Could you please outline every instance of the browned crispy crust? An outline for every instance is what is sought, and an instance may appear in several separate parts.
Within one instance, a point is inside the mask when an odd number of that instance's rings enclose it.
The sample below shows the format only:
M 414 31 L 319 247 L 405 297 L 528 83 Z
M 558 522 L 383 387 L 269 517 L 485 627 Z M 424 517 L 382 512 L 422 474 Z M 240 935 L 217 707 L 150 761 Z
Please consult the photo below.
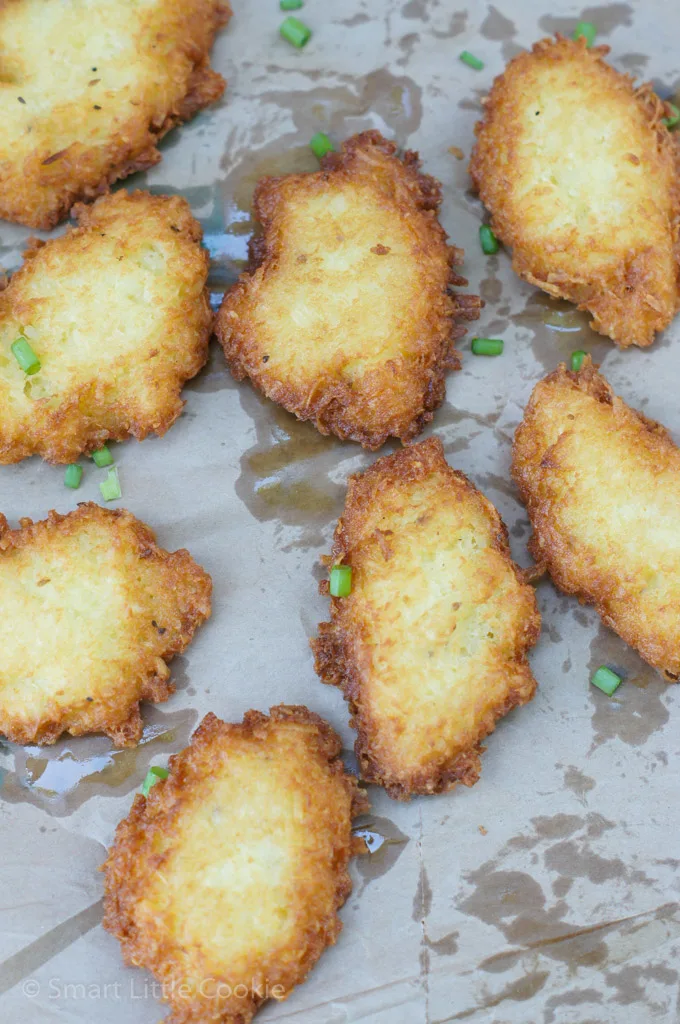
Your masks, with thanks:
M 367 472 L 350 477 L 345 510 L 337 525 L 329 563 L 351 565 L 353 575 L 352 594 L 346 599 L 331 598 L 331 622 L 320 623 L 317 638 L 311 641 L 316 670 L 322 681 L 340 687 L 351 711 L 350 725 L 357 731 L 355 750 L 364 780 L 383 785 L 391 797 L 404 800 L 415 794 L 431 794 L 449 790 L 459 783 L 470 786 L 479 780 L 483 739 L 495 730 L 496 722 L 514 708 L 530 701 L 537 687 L 527 661 L 527 651 L 537 642 L 541 623 L 532 588 L 527 585 L 522 572 L 511 559 L 506 527 L 492 504 L 464 476 L 447 465 L 440 439 L 433 437 L 379 459 Z M 370 546 L 374 539 L 388 562 L 400 540 L 387 505 L 391 494 L 401 495 L 396 504 L 408 505 L 409 487 L 420 484 L 434 474 L 442 475 L 438 499 L 449 506 L 464 505 L 482 517 L 490 534 L 491 548 L 502 556 L 503 570 L 494 569 L 499 586 L 503 576 L 516 580 L 502 600 L 518 609 L 513 647 L 506 662 L 507 686 L 502 694 L 479 710 L 474 724 L 453 752 L 421 766 L 402 762 L 399 752 L 381 739 L 381 708 L 368 702 L 371 670 L 364 647 L 377 642 L 386 647 L 399 644 L 399 637 L 368 635 L 368 618 L 375 619 L 379 612 L 370 606 L 357 608 L 364 573 L 371 573 Z M 394 603 L 400 602 L 405 594 L 416 603 L 422 583 L 417 570 L 411 578 L 401 562 L 394 583 Z M 419 716 L 420 686 L 428 671 L 428 663 L 413 668 L 413 700 L 409 718 Z M 424 525 L 418 554 L 446 543 L 441 526 L 430 538 Z M 372 532 L 372 511 L 383 502 L 385 506 L 378 529 Z M 479 678 L 484 678 L 485 664 L 481 656 L 476 667 Z M 422 743 L 426 749 L 431 739 L 423 729 Z M 479 565 L 475 572 L 490 573 L 489 565 Z M 321 593 L 329 594 L 327 581 L 320 584 Z M 448 632 L 456 631 L 455 614 Z M 391 706 L 386 715 L 400 715 Z
M 156 145 L 166 133 L 221 97 L 226 87 L 225 79 L 210 68 L 209 54 L 217 31 L 229 21 L 232 11 L 228 0 L 166 0 L 179 22 L 173 22 L 175 56 L 179 59 L 177 74 L 164 109 L 152 101 L 130 100 L 130 115 L 126 122 L 114 119 L 107 144 L 88 145 L 77 138 L 57 151 L 43 145 L 33 151 L 20 167 L 11 168 L 7 175 L 0 174 L 0 217 L 38 229 L 49 230 L 61 221 L 78 200 L 89 201 L 107 192 L 113 182 L 153 166 L 163 158 Z M 61 140 L 67 134 L 72 114 L 67 108 L 54 123 L 54 130 Z M 45 53 L 45 60 L 58 59 L 58 41 L 50 38 L 51 49 Z M 106 105 L 96 105 L 94 115 L 100 124 L 106 113 Z M 78 123 L 81 112 L 78 108 L 73 122 Z
M 587 47 L 584 39 L 573 41 L 560 36 L 544 39 L 511 60 L 504 73 L 497 77 L 485 102 L 484 118 L 475 127 L 477 138 L 470 165 L 472 179 L 492 217 L 491 224 L 496 235 L 512 250 L 512 266 L 519 276 L 554 296 L 565 298 L 592 314 L 591 327 L 612 339 L 619 347 L 651 345 L 657 332 L 667 327 L 680 306 L 680 144 L 661 121 L 672 112 L 648 83 L 635 87 L 633 77 L 618 72 L 605 61 L 609 46 Z M 629 106 L 631 129 L 615 159 L 620 166 L 644 164 L 643 180 L 655 177 L 657 205 L 667 207 L 664 226 L 652 222 L 644 203 L 630 215 L 630 226 L 637 229 L 648 223 L 646 237 L 629 237 L 625 226 L 598 238 L 583 225 L 563 213 L 575 202 L 568 191 L 556 200 L 553 213 L 561 225 L 559 233 L 552 225 L 535 234 L 529 207 L 516 208 L 516 188 L 526 204 L 525 188 L 518 152 L 525 126 L 522 121 L 525 102 L 541 106 L 530 76 L 544 66 L 573 66 L 572 86 L 595 81 L 601 92 L 591 101 L 601 108 L 606 101 Z M 560 125 L 567 148 L 579 131 L 566 114 Z M 542 164 L 543 191 L 549 191 L 552 166 Z M 587 258 L 595 250 L 607 260 L 591 269 Z M 564 147 L 555 146 L 555 164 L 564 163 Z M 551 219 L 540 209 L 535 219 L 544 224 Z
M 10 529 L 5 517 L 0 513 L 0 575 L 15 555 L 29 552 L 35 560 L 13 575 L 12 603 L 4 605 L 4 618 L 11 618 L 12 637 L 39 632 L 41 647 L 47 647 L 50 659 L 73 673 L 81 650 L 94 651 L 86 698 L 79 696 L 71 705 L 54 702 L 27 715 L 15 697 L 5 698 L 3 684 L 13 684 L 0 667 L 0 730 L 11 742 L 53 744 L 64 731 L 74 736 L 101 731 L 111 737 L 117 746 L 135 746 L 142 734 L 140 701 L 164 702 L 174 691 L 167 662 L 187 648 L 197 628 L 210 616 L 211 579 L 184 548 L 171 553 L 157 546 L 152 530 L 125 509 L 108 510 L 88 501 L 64 516 L 51 510 L 46 520 L 36 522 L 22 517 L 19 529 Z M 19 585 L 32 589 L 41 551 L 53 557 L 72 538 L 81 536 L 82 551 L 68 546 L 56 578 L 38 580 L 37 587 L 54 585 L 64 592 L 70 587 L 77 592 L 79 571 L 89 569 L 88 556 L 84 531 L 93 526 L 110 534 L 110 545 L 121 561 L 127 559 L 126 593 L 129 599 L 128 618 L 136 619 L 133 636 L 117 652 L 118 668 L 103 686 L 108 664 L 97 664 L 96 649 L 101 637 L 79 630 L 77 651 L 64 640 L 63 647 L 59 629 L 48 636 L 34 618 L 24 621 Z M 153 590 L 152 605 L 148 604 L 148 590 L 142 590 L 144 578 Z M 20 686 L 25 686 L 28 669 L 24 664 Z M 64 598 L 64 614 L 69 620 L 69 602 Z M 110 629 L 122 628 L 125 623 L 109 622 Z M 9 654 L 5 648 L 0 663 L 5 662 Z
M 446 245 L 446 235 L 437 218 L 441 200 L 441 186 L 433 177 L 420 173 L 418 153 L 407 151 L 399 158 L 396 145 L 374 131 L 366 131 L 345 140 L 340 151 L 325 155 L 318 173 L 261 179 L 254 193 L 254 216 L 263 230 L 250 245 L 250 262 L 244 274 L 225 297 L 215 324 L 231 372 L 237 381 L 249 377 L 256 387 L 302 420 L 311 420 L 320 432 L 355 441 L 370 449 L 378 449 L 391 435 L 405 442 L 414 438 L 432 418 L 445 395 L 445 376 L 449 370 L 461 368 L 455 343 L 466 331 L 457 321 L 477 320 L 482 303 L 478 296 L 455 293 L 451 288 L 468 284 L 455 268 L 463 261 L 462 249 Z M 405 310 L 400 353 L 356 377 L 348 380 L 331 344 L 322 372 L 316 378 L 289 365 L 272 365 L 260 322 L 264 316 L 262 298 L 273 275 L 277 274 L 290 243 L 286 223 L 296 205 L 323 192 L 345 191 L 358 219 L 377 217 L 371 206 L 356 201 L 352 191 L 361 185 L 372 189 L 372 201 L 382 213 L 387 209 L 396 224 L 407 224 L 412 235 L 413 277 L 421 282 L 421 291 L 429 297 L 427 315 L 420 321 L 418 338 L 408 337 L 414 325 Z M 297 343 L 323 350 L 325 335 L 309 336 L 302 329 Z M 389 248 L 379 243 L 369 247 L 373 256 L 389 260 Z M 308 271 L 307 256 L 302 252 L 292 278 Z M 365 343 L 369 351 L 379 340 L 367 335 Z M 309 247 L 318 246 L 318 239 L 310 236 Z M 393 299 L 398 306 L 402 296 L 396 290 Z M 327 286 L 332 297 L 332 281 Z
M 242 724 L 225 723 L 211 713 L 205 716 L 187 748 L 169 759 L 170 777 L 154 786 L 147 797 L 137 794 L 128 817 L 117 826 L 115 841 L 102 868 L 105 874 L 104 927 L 119 939 L 126 964 L 147 967 L 163 986 L 163 998 L 172 1004 L 168 1024 L 248 1024 L 268 995 L 281 1001 L 303 980 L 328 945 L 334 944 L 343 926 L 337 912 L 353 890 L 347 867 L 352 856 L 366 851 L 363 841 L 351 835 L 351 818 L 367 810 L 369 802 L 353 777 L 345 773 L 340 757 L 341 741 L 332 728 L 322 719 L 303 706 L 272 706 L 269 717 L 253 709 L 245 713 Z M 278 771 L 277 757 L 294 759 L 304 815 L 313 810 L 319 819 L 299 825 L 308 830 L 318 829 L 318 842 L 332 845 L 324 871 L 335 878 L 329 901 L 321 910 L 317 902 L 310 920 L 301 919 L 292 945 L 268 958 L 266 951 L 258 950 L 243 970 L 251 973 L 242 979 L 248 987 L 259 981 L 260 992 L 250 990 L 247 996 L 182 993 L 183 963 L 190 964 L 192 985 L 203 977 L 237 990 L 240 980 L 239 967 L 223 961 L 217 971 L 204 960 L 201 949 L 186 948 L 181 919 L 177 923 L 179 935 L 164 930 L 160 917 L 152 917 L 153 927 L 140 925 L 137 911 L 149 883 L 181 841 L 182 813 L 210 779 L 228 770 L 228 757 L 233 744 L 252 746 L 253 750 L 291 729 L 291 744 L 270 754 L 272 774 Z M 325 794 L 304 794 L 305 765 L 313 765 L 324 773 Z M 306 891 L 305 901 L 314 901 L 315 878 L 299 878 Z M 158 836 L 173 835 L 173 842 L 159 854 Z M 235 912 L 233 907 L 216 907 L 216 913 Z M 312 805 L 317 800 L 325 801 L 323 808 Z
M 536 385 L 514 439 L 512 472 L 534 529 L 529 548 L 537 563 L 548 571 L 558 588 L 585 603 L 593 604 L 603 621 L 672 682 L 680 676 L 680 630 L 677 615 L 679 564 L 664 537 L 671 528 L 667 517 L 676 515 L 680 526 L 680 452 L 664 427 L 623 403 L 588 356 L 579 372 L 572 372 L 563 364 Z M 662 508 L 668 514 L 662 519 L 657 509 Z M 581 445 L 576 451 L 570 447 L 575 442 Z
M 180 396 L 183 384 L 198 373 L 207 360 L 212 320 L 207 284 L 209 254 L 201 247 L 202 231 L 185 198 L 119 190 L 89 206 L 77 205 L 73 211 L 79 225 L 46 242 L 29 238 L 23 264 L 0 294 L 0 337 L 5 347 L 34 322 L 44 325 L 34 345 L 40 357 L 45 355 L 40 373 L 27 381 L 8 358 L 9 367 L 0 373 L 0 463 L 14 463 L 36 454 L 53 463 L 69 463 L 100 448 L 107 440 L 144 439 L 152 432 L 161 437 L 181 414 L 184 404 Z M 70 369 L 68 386 L 64 388 L 59 365 L 63 343 L 58 334 L 65 312 L 99 345 L 106 335 L 107 311 L 115 300 L 121 269 L 133 264 L 144 244 L 159 245 L 169 254 L 154 297 L 157 304 L 155 337 L 136 322 L 136 306 L 124 325 L 136 342 L 132 351 L 108 363 L 105 349 L 94 369 Z M 57 382 L 56 397 L 28 402 L 22 391 L 51 378 Z M 93 277 L 85 306 L 68 284 L 83 274 Z M 92 342 L 87 355 L 92 364 Z

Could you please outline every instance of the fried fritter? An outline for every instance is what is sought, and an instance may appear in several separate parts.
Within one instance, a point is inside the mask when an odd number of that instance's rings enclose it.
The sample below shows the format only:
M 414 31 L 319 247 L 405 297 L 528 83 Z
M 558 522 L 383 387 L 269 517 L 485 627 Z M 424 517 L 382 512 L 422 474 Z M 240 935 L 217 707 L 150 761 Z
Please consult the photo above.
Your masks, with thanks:
M 209 52 L 217 29 L 228 21 L 231 11 L 227 0 L 144 0 L 143 4 L 110 0 L 5 0 L 0 6 L 0 112 L 3 130 L 0 139 L 0 217 L 44 230 L 54 227 L 68 212 L 74 202 L 106 192 L 111 182 L 153 165 L 161 159 L 156 143 L 166 132 L 221 96 L 226 82 L 209 67 Z
M 120 940 L 125 963 L 148 968 L 162 985 L 163 998 L 172 1005 L 167 1024 L 247 1024 L 267 998 L 282 1000 L 304 979 L 325 948 L 335 942 L 342 926 L 337 913 L 353 888 L 347 869 L 351 855 L 365 851 L 364 843 L 351 835 L 351 817 L 367 809 L 367 799 L 339 760 L 341 742 L 330 726 L 304 707 L 273 706 L 268 717 L 256 711 L 247 711 L 242 724 L 227 724 L 208 713 L 185 750 L 169 759 L 170 776 L 152 788 L 147 798 L 137 795 L 129 815 L 119 826 L 106 865 L 104 926 Z
M 594 329 L 614 340 L 619 347 L 651 345 L 657 332 L 667 327 L 679 307 L 680 147 L 660 120 L 670 112 L 648 84 L 635 89 L 632 79 L 616 71 L 604 61 L 608 46 L 587 48 L 583 38 L 576 42 L 559 37 L 538 42 L 531 51 L 517 55 L 495 82 L 485 103 L 485 119 L 476 126 L 477 140 L 469 171 L 492 218 L 493 231 L 513 250 L 513 268 L 523 278 L 552 295 L 568 299 L 592 314 Z
M 330 623 L 320 623 L 318 639 L 312 641 L 316 669 L 323 681 L 342 687 L 358 737 L 355 748 L 365 780 L 382 784 L 393 798 L 406 799 L 412 794 L 444 792 L 460 782 L 470 787 L 479 779 L 481 743 L 501 716 L 532 698 L 536 684 L 527 662 L 527 651 L 537 640 L 541 625 L 534 594 L 511 559 L 505 527 L 495 508 L 463 475 L 447 466 L 440 440 L 434 437 L 378 460 L 367 472 L 350 478 L 345 510 L 336 530 L 331 562 L 352 566 L 351 596 L 332 600 Z
M 419 173 L 418 155 L 407 151 L 400 160 L 395 145 L 373 130 L 347 139 L 340 152 L 325 155 L 320 172 L 260 180 L 254 195 L 254 213 L 264 232 L 251 246 L 251 265 L 225 298 L 217 319 L 217 332 L 234 378 L 249 377 L 262 392 L 302 420 L 312 420 L 320 432 L 358 441 L 367 448 L 378 449 L 391 435 L 408 441 L 421 431 L 445 396 L 445 373 L 460 366 L 454 343 L 465 332 L 455 319 L 477 319 L 481 303 L 477 296 L 452 294 L 448 286 L 468 283 L 453 270 L 462 259 L 462 250 L 449 247 L 437 217 L 442 192 L 437 180 Z
M 513 474 L 534 529 L 530 549 L 537 562 L 547 568 L 559 589 L 595 606 L 602 619 L 646 660 L 675 682 L 680 673 L 680 453 L 665 428 L 627 406 L 587 358 L 578 374 L 567 370 L 564 364 L 536 385 L 514 439 Z
M 100 447 L 107 439 L 144 438 L 152 431 L 162 435 L 182 412 L 181 387 L 205 365 L 212 321 L 207 290 L 208 255 L 200 246 L 202 231 L 183 198 L 119 191 L 87 207 L 76 207 L 79 226 L 46 243 L 34 242 L 25 255 L 25 261 L 0 296 L 0 463 L 13 463 L 35 453 L 52 462 L 67 463 Z M 20 336 L 25 336 L 42 363 L 39 372 L 27 377 L 12 354 L 11 345 Z
M 106 510 L 92 503 L 82 503 L 78 509 L 64 516 L 50 511 L 47 520 L 35 523 L 26 517 L 18 530 L 10 530 L 4 515 L 0 520 L 0 732 L 16 743 L 53 743 L 64 731 L 74 735 L 103 731 L 119 746 L 135 745 L 142 734 L 139 701 L 164 702 L 174 690 L 166 661 L 187 648 L 197 627 L 210 615 L 211 580 L 184 549 L 170 553 L 156 546 L 151 530 L 125 510 Z

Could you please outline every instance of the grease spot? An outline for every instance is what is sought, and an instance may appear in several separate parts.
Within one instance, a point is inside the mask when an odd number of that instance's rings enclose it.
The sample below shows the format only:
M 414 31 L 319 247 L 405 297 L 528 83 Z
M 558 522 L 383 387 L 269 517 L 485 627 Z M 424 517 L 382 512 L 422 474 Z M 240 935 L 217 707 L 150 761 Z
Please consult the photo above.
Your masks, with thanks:
M 570 18 L 546 15 L 539 19 L 539 26 L 544 30 L 550 33 L 559 32 L 564 35 L 570 36 L 578 22 L 582 20 L 596 24 L 598 36 L 606 36 L 619 27 L 632 25 L 634 11 L 631 5 L 624 3 L 614 3 L 607 6 L 587 8 Z

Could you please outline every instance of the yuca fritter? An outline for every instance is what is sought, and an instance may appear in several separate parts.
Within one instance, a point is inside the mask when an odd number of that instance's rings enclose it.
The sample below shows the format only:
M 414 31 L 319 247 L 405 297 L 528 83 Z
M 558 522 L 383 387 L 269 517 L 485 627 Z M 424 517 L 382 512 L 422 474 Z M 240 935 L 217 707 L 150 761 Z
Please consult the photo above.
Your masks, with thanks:
M 670 112 L 647 84 L 636 89 L 631 78 L 619 73 L 604 61 L 608 46 L 587 48 L 583 38 L 575 42 L 560 37 L 544 40 L 514 58 L 495 82 L 485 103 L 485 118 L 475 127 L 478 136 L 469 171 L 492 218 L 493 231 L 513 250 L 513 267 L 521 277 L 552 295 L 566 298 L 592 314 L 592 326 L 622 347 L 651 345 L 655 333 L 667 327 L 679 306 L 678 240 L 680 219 L 679 145 L 660 120 Z
M 36 523 L 22 518 L 20 528 L 12 531 L 0 514 L 0 733 L 17 743 L 52 743 L 62 734 L 107 733 L 118 746 L 134 745 L 142 734 L 139 701 L 165 701 L 174 690 L 166 661 L 187 648 L 197 627 L 210 615 L 211 580 L 184 549 L 170 553 L 156 546 L 151 530 L 125 510 L 108 511 L 92 503 L 84 503 L 65 517 L 50 511 L 47 520 Z
M 231 11 L 227 0 L 142 0 L 138 2 L 115 0 L 6 0 L 0 6 L 0 217 L 47 231 L 60 221 L 78 199 L 90 199 L 107 190 L 111 182 L 153 165 L 161 159 L 156 143 L 166 132 L 221 96 L 226 82 L 209 67 L 209 52 L 217 29 L 228 21 Z
M 332 433 L 376 450 L 392 435 L 408 441 L 424 427 L 444 398 L 446 370 L 460 368 L 454 341 L 465 332 L 455 319 L 477 319 L 481 302 L 476 296 L 452 294 L 449 286 L 468 283 L 453 271 L 464 254 L 446 244 L 446 235 L 437 219 L 442 190 L 436 179 L 420 174 L 417 153 L 396 154 L 396 146 L 374 130 L 351 137 L 339 152 L 326 155 L 320 172 L 262 179 L 254 194 L 254 212 L 263 229 L 251 247 L 251 265 L 224 300 L 217 321 L 217 329 L 231 372 L 238 381 L 248 376 L 261 391 L 303 420 L 312 420 L 322 434 Z
M 34 242 L 25 255 L 25 261 L 0 296 L 0 463 L 13 463 L 35 453 L 52 462 L 67 463 L 102 446 L 107 439 L 144 438 L 152 431 L 162 435 L 182 412 L 181 388 L 206 362 L 212 318 L 207 291 L 208 255 L 200 246 L 202 231 L 184 198 L 119 191 L 89 206 L 76 208 L 79 226 L 46 243 Z M 40 361 L 40 370 L 29 377 L 16 360 L 10 348 L 20 335 L 27 339 Z
M 272 707 L 269 717 L 253 710 L 246 713 L 242 724 L 228 724 L 208 713 L 186 749 L 169 760 L 170 776 L 152 788 L 147 799 L 138 794 L 127 819 L 119 824 L 106 865 L 104 926 L 120 940 L 125 963 L 148 968 L 162 985 L 163 998 L 172 1005 L 168 1024 L 211 1021 L 215 1024 L 247 1024 L 266 999 L 284 1000 L 306 975 L 328 945 L 334 944 L 342 927 L 337 912 L 352 890 L 347 868 L 351 855 L 365 851 L 364 842 L 351 836 L 351 817 L 367 809 L 366 797 L 342 767 L 339 736 L 320 718 L 303 707 Z
M 320 624 L 318 639 L 312 641 L 317 671 L 323 681 L 342 687 L 358 737 L 355 748 L 364 779 L 384 785 L 390 795 L 402 800 L 415 793 L 434 793 L 450 789 L 458 782 L 471 786 L 479 778 L 481 743 L 501 716 L 532 698 L 536 684 L 525 657 L 541 631 L 534 594 L 511 559 L 505 527 L 493 505 L 460 473 L 448 467 L 440 440 L 434 437 L 379 460 L 363 474 L 350 478 L 345 511 L 337 527 L 330 562 L 352 566 L 352 589 L 349 597 L 332 600 L 330 623 Z
M 546 567 L 559 588 L 595 605 L 602 619 L 651 664 L 675 681 L 680 674 L 680 454 L 665 428 L 625 405 L 587 358 L 580 373 L 568 372 L 564 364 L 536 385 L 515 436 L 512 472 L 530 516 L 534 534 L 529 548 L 537 562 Z

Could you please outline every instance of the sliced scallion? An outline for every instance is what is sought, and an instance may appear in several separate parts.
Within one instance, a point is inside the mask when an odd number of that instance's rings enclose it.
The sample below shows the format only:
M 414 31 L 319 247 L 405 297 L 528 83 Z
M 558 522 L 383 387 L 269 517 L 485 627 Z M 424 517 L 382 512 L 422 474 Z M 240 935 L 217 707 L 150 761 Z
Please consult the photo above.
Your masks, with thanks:
M 483 252 L 488 255 L 494 254 L 498 252 L 500 243 L 499 242 L 490 226 L 486 225 L 481 225 L 479 231 L 480 244 Z
M 605 693 L 607 696 L 611 696 L 622 682 L 622 678 L 606 666 L 600 666 L 593 675 L 591 679 L 591 683 Z
M 582 37 L 585 39 L 587 48 L 592 47 L 597 34 L 596 26 L 591 22 L 585 21 L 579 21 L 573 33 L 573 39 L 577 40 Z
M 329 152 L 334 150 L 333 144 L 328 135 L 322 132 L 317 132 L 310 140 L 310 147 L 317 158 L 321 159 Z
M 168 778 L 169 774 L 168 769 L 158 766 L 154 766 L 149 769 L 142 785 L 142 793 L 144 797 L 148 797 L 150 789 L 159 781 Z
M 38 357 L 28 341 L 25 337 L 20 336 L 11 344 L 11 350 L 17 362 L 22 370 L 28 375 L 32 375 L 38 372 L 41 368 L 41 364 Z
M 282 11 L 286 11 L 295 10 L 302 8 L 304 4 L 304 0 L 280 0 L 279 6 Z
M 468 66 L 476 70 L 482 70 L 484 67 L 484 63 L 468 51 L 462 51 L 459 55 L 459 59 Z
M 98 468 L 103 468 L 113 464 L 114 460 L 112 455 L 107 446 L 104 446 L 92 454 L 92 458 Z
M 673 103 L 667 100 L 666 103 L 671 111 L 671 115 L 662 119 L 662 123 L 668 128 L 670 129 L 676 126 L 680 120 L 680 109 Z
M 121 498 L 122 494 L 117 469 L 114 467 L 109 469 L 107 476 L 99 485 L 101 493 L 105 501 L 112 501 Z
M 352 570 L 350 566 L 344 565 L 339 565 L 332 568 L 330 574 L 330 595 L 337 598 L 347 597 L 351 593 L 352 585 Z
M 305 46 L 311 37 L 312 33 L 311 29 L 303 22 L 299 19 L 293 16 L 288 16 L 281 24 L 279 30 L 281 36 L 287 41 L 297 48 L 301 48 Z
M 473 338 L 471 342 L 471 349 L 474 355 L 491 356 L 497 356 L 503 354 L 504 344 L 502 339 L 478 338 Z
M 82 478 L 83 472 L 82 466 L 75 464 L 67 465 L 64 476 L 64 485 L 72 489 L 77 489 L 79 486 Z

